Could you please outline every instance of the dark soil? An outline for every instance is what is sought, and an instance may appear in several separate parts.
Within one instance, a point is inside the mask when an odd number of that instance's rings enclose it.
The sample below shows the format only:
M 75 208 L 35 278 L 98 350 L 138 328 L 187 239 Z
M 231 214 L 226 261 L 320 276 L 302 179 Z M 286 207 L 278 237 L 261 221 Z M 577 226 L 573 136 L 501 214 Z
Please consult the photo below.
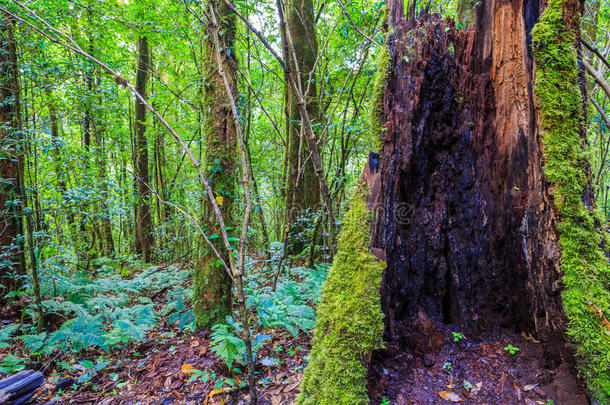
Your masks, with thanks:
M 386 349 L 374 354 L 369 372 L 369 393 L 372 405 L 382 404 L 384 396 L 391 405 L 447 404 L 453 402 L 462 402 L 466 404 L 524 404 L 585 405 L 590 404 L 581 385 L 573 376 L 573 372 L 564 364 L 552 372 L 547 369 L 550 359 L 546 358 L 542 345 L 530 336 L 498 333 L 475 337 L 467 336 L 456 342 L 452 333 L 460 330 L 444 326 L 433 332 L 426 331 L 410 337 L 405 341 L 388 344 Z M 520 349 L 513 354 L 504 349 L 509 345 Z M 444 392 L 448 400 L 441 397 L 440 392 Z

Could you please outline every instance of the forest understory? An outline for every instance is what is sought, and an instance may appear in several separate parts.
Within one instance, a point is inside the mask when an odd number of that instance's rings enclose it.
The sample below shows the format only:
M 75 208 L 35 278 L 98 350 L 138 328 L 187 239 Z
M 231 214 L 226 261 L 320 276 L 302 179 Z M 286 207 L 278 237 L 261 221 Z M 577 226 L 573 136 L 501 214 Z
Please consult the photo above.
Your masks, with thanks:
M 546 357 L 540 341 L 524 332 L 519 335 L 502 329 L 475 336 L 465 336 L 456 325 L 440 325 L 428 318 L 422 313 L 415 323 L 399 331 L 402 341 L 387 344 L 385 349 L 374 352 L 368 377 L 368 388 L 371 405 L 388 403 L 400 405 L 433 404 L 460 402 L 467 404 L 589 404 L 583 385 L 568 368 L 553 369 L 554 361 Z M 113 351 L 87 350 L 76 356 L 68 352 L 36 357 L 29 363 L 16 363 L 15 369 L 24 368 L 43 371 L 46 383 L 38 389 L 31 403 L 44 404 L 208 404 L 238 405 L 250 403 L 243 371 L 230 372 L 223 360 L 211 350 L 212 340 L 209 331 L 189 332 L 179 328 L 179 320 L 172 323 L 168 317 L 163 317 L 148 332 L 143 340 Z M 301 332 L 296 336 L 278 329 L 270 329 L 271 338 L 257 355 L 264 359 L 273 359 L 273 365 L 257 365 L 261 405 L 292 405 L 300 391 L 299 387 L 306 364 L 305 357 L 311 348 L 311 335 Z M 4 327 L 17 324 L 30 297 L 23 297 L 21 301 L 1 309 L 0 318 Z M 0 355 L 28 356 L 28 350 L 20 344 L 0 348 Z M 153 293 L 157 306 L 167 305 L 167 290 Z M 194 370 L 202 370 L 213 375 L 205 382 Z M 104 364 L 103 368 L 91 374 L 94 364 Z M 192 264 L 185 263 L 177 266 L 187 270 Z M 81 359 L 94 359 L 91 367 Z M 163 271 L 176 271 L 173 266 Z
M 603 0 L 57 0 L 32 1 L 0 0 L 0 404 L 407 405 L 447 404 L 550 405 L 610 405 L 610 2 Z

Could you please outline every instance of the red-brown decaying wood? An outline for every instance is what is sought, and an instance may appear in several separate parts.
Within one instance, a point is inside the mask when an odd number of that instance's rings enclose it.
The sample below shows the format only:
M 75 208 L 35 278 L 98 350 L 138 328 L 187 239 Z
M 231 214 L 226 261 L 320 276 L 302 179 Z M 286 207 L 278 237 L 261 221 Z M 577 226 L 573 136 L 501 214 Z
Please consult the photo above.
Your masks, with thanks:
M 565 334 L 566 320 L 561 301 L 560 249 L 558 244 L 557 213 L 543 173 L 542 150 L 533 91 L 535 68 L 531 58 L 530 32 L 540 12 L 538 0 L 486 0 L 478 6 L 477 23 L 465 31 L 457 31 L 452 22 L 428 15 L 407 19 L 402 16 L 402 1 L 393 2 L 389 19 L 395 30 L 389 34 L 391 69 L 383 101 L 385 128 L 381 161 L 381 186 L 370 198 L 376 202 L 372 248 L 384 250 L 388 265 L 382 285 L 382 307 L 386 315 L 388 338 L 393 339 L 422 311 L 438 322 L 457 325 L 468 333 L 477 333 L 500 327 L 516 332 L 530 331 L 545 343 L 550 368 L 573 363 L 571 351 L 567 349 Z M 582 6 L 576 0 L 565 6 L 575 12 Z

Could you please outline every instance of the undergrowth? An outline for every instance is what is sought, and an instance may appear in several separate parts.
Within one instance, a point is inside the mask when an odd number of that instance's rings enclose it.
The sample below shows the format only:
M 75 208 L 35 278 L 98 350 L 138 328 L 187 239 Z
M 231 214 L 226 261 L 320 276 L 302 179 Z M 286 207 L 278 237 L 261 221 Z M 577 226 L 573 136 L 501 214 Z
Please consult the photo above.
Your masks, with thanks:
M 535 87 L 537 101 L 539 105 L 544 151 L 546 177 L 551 184 L 557 207 L 561 218 L 559 223 L 560 245 L 562 249 L 561 266 L 565 288 L 562 294 L 563 304 L 569 323 L 567 332 L 575 346 L 580 369 L 590 390 L 603 403 L 610 401 L 610 333 L 592 309 L 592 304 L 606 313 L 610 310 L 610 271 L 604 250 L 608 245 L 608 240 L 601 227 L 602 221 L 597 208 L 583 205 L 582 197 L 588 186 L 587 169 L 587 148 L 579 132 L 582 121 L 582 97 L 578 83 L 577 58 L 574 33 L 567 28 L 568 22 L 563 14 L 564 0 L 550 0 L 532 34 L 537 72 Z
M 192 323 L 192 313 L 184 303 L 190 298 L 190 290 L 183 286 L 189 275 L 189 270 L 170 267 L 161 271 L 153 267 L 136 274 L 130 279 L 126 279 L 115 273 L 99 274 L 94 281 L 84 272 L 70 277 L 56 273 L 44 283 L 43 295 L 53 295 L 54 298 L 43 299 L 42 303 L 47 316 L 53 316 L 58 329 L 49 333 L 33 334 L 34 326 L 26 323 L 10 325 L 10 329 L 5 328 L 0 331 L 0 343 L 6 343 L 13 339 L 20 339 L 32 355 L 48 354 L 58 350 L 78 353 L 84 350 L 99 348 L 105 351 L 110 351 L 127 343 L 144 340 L 149 329 L 156 324 L 160 316 L 167 316 L 170 323 L 177 323 L 180 328 L 189 328 Z M 167 290 L 168 303 L 156 306 L 150 297 L 157 295 Z M 31 304 L 23 311 L 33 320 L 36 316 L 35 305 Z M 18 328 L 23 333 L 17 337 L 13 337 Z

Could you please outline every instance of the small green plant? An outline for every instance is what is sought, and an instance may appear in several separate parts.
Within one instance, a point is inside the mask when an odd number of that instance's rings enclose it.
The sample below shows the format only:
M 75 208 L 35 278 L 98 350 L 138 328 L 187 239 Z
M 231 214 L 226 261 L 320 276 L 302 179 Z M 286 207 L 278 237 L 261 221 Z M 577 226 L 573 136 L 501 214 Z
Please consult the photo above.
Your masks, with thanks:
M 0 374 L 10 374 L 14 372 L 23 370 L 25 367 L 25 361 L 23 358 L 16 356 L 10 353 L 0 362 Z
M 470 393 L 473 387 L 473 384 L 467 380 L 464 380 L 463 382 L 463 386 L 466 391 Z
M 12 346 L 9 342 L 9 341 L 20 325 L 18 324 L 12 324 L 0 329 L 0 348 L 4 348 Z
M 228 324 L 217 324 L 212 327 L 212 332 L 211 336 L 212 340 L 211 350 L 222 359 L 226 362 L 230 371 L 234 363 L 237 362 L 241 364 L 245 364 L 246 352 L 245 343 L 238 335 L 242 332 L 241 324 L 234 321 L 230 316 L 226 318 Z M 271 336 L 259 334 L 254 337 L 252 344 L 252 349 L 254 356 L 254 360 L 256 360 L 256 353 Z
M 552 405 L 554 404 L 554 400 L 549 400 L 549 401 L 544 404 L 546 405 Z
M 216 380 L 216 376 L 214 372 L 210 373 L 208 371 L 204 371 L 196 369 L 192 369 L 188 372 L 192 374 L 191 376 L 188 380 L 189 383 L 196 380 L 196 379 L 200 378 L 203 384 L 204 383 L 205 384 L 209 379 Z
M 90 360 L 83 360 L 78 363 L 86 369 L 85 373 L 78 377 L 78 383 L 83 383 L 88 382 L 97 375 L 97 372 L 102 370 L 111 363 L 106 361 L 95 363 Z
M 452 332 L 454 342 L 459 342 L 464 339 L 465 339 L 465 336 L 460 332 Z
M 381 401 L 380 405 L 390 405 L 390 401 L 384 396 L 382 398 L 382 403 Z
M 510 344 L 504 348 L 504 350 L 509 352 L 512 356 L 513 355 L 520 350 L 519 348 L 514 346 L 511 344 Z

